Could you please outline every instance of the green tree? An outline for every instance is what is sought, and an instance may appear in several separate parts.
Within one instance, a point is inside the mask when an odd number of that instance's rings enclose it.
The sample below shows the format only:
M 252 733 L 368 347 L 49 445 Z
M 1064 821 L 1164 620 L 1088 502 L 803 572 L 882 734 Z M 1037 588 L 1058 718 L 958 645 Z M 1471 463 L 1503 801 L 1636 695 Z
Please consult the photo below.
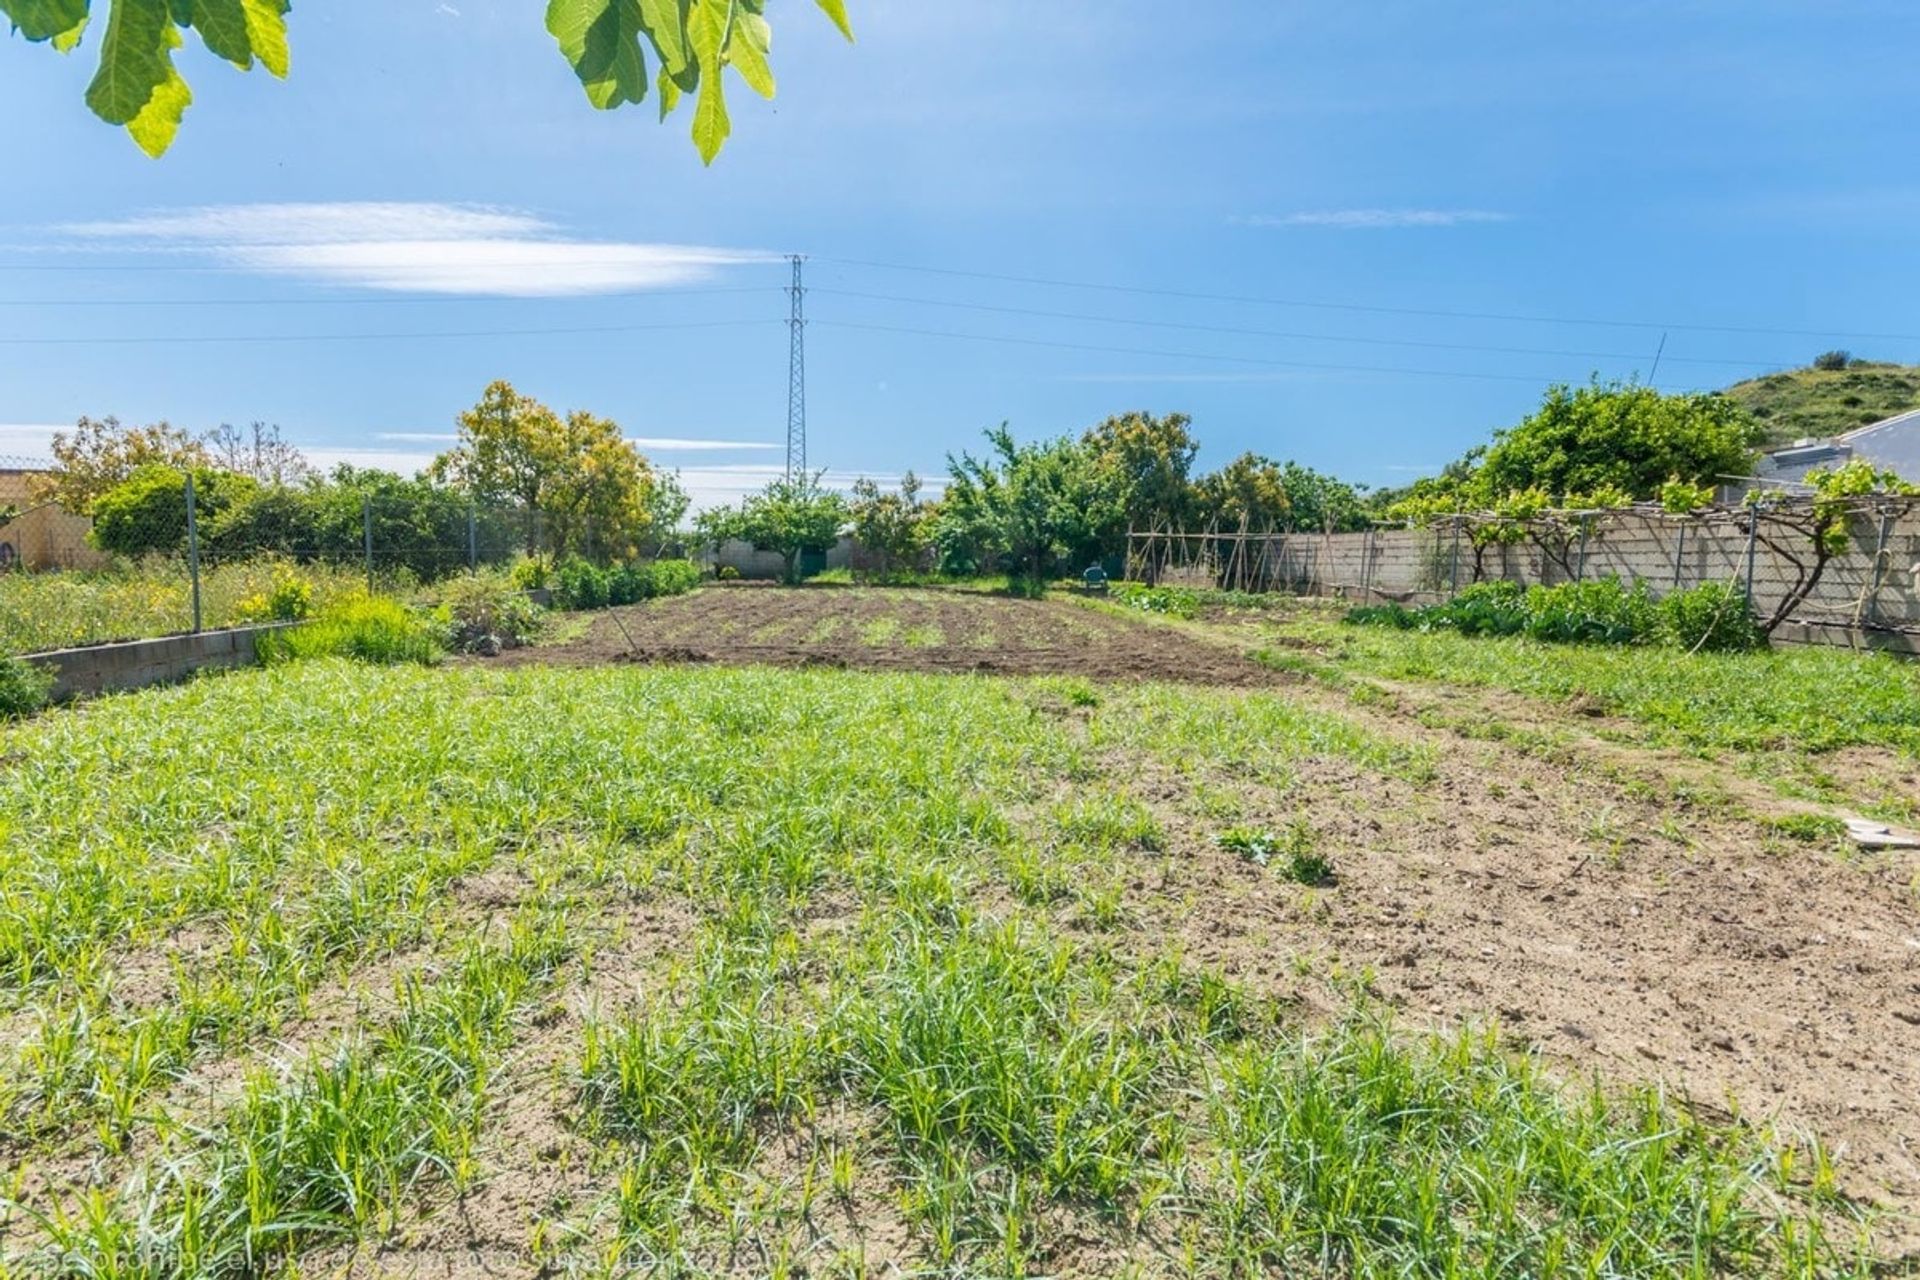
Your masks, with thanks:
M 897 492 L 884 491 L 873 481 L 865 477 L 855 482 L 849 514 L 856 544 L 875 561 L 870 573 L 884 581 L 903 569 L 917 568 L 929 542 L 932 509 L 918 498 L 922 483 L 910 470 L 903 478 Z
M 579 410 L 563 419 L 547 406 L 516 391 L 509 382 L 490 384 L 479 403 L 459 416 L 460 445 L 434 460 L 429 474 L 481 502 L 511 503 L 526 513 L 525 548 L 530 555 L 539 549 L 543 525 L 549 548 L 559 555 L 595 552 L 603 559 L 631 556 L 651 525 L 649 503 L 655 480 L 650 465 L 613 422 Z
M 712 163 L 731 131 L 722 72 L 729 67 L 755 94 L 772 99 L 776 85 L 769 63 L 772 31 L 764 15 L 765 0 L 548 0 L 545 26 L 597 109 L 642 103 L 653 88 L 663 121 L 686 95 L 695 97 L 691 136 L 704 162 Z M 125 127 L 142 150 L 157 158 L 172 144 L 193 94 L 172 60 L 190 32 L 213 54 L 245 72 L 258 64 L 280 79 L 289 74 L 288 16 L 292 0 L 0 0 L 0 12 L 18 34 L 67 54 L 78 48 L 90 30 L 100 30 L 98 68 L 86 93 L 87 104 L 103 121 Z M 815 0 L 849 41 L 853 35 L 843 0 Z
M 1098 530 L 1103 551 L 1111 555 L 1124 551 L 1124 539 L 1129 530 L 1183 526 L 1191 514 L 1194 495 L 1189 475 L 1199 446 L 1189 430 L 1191 419 L 1178 413 L 1157 417 L 1142 411 L 1110 417 L 1086 432 L 1080 441 L 1099 477 L 1098 485 L 1117 517 L 1112 528 Z
M 943 567 L 957 573 L 999 568 L 1037 580 L 1049 576 L 1062 564 L 1102 555 L 1105 540 L 1125 537 L 1124 516 L 1108 474 L 1093 464 L 1090 450 L 1070 438 L 1023 444 L 1015 441 L 1007 425 L 985 432 L 991 450 L 982 457 L 965 452 L 948 458 L 949 480 L 941 502 L 936 536 L 942 549 Z
M 121 555 L 176 554 L 184 548 L 187 523 L 186 469 L 159 463 L 142 466 L 120 484 L 100 495 L 93 503 L 94 522 L 88 537 L 99 550 Z M 213 522 L 227 509 L 252 497 L 260 488 L 252 479 L 237 474 L 203 467 L 193 470 L 196 521 Z
M 81 416 L 72 432 L 55 432 L 50 448 L 56 470 L 36 482 L 33 495 L 39 501 L 53 501 L 78 514 L 91 514 L 96 498 L 128 481 L 140 469 L 152 466 L 180 469 L 211 466 L 213 460 L 204 444 L 185 431 L 163 422 L 142 426 L 124 426 L 113 416 L 97 419 Z
M 706 540 L 716 545 L 732 538 L 748 542 L 757 549 L 781 554 L 784 562 L 783 580 L 793 584 L 800 580 L 800 556 L 806 552 L 823 552 L 834 546 L 848 517 L 848 506 L 839 494 L 823 488 L 818 474 L 773 480 L 762 492 L 747 496 L 737 508 L 714 508 L 700 514 L 695 527 Z
M 1675 479 L 1694 484 L 1716 484 L 1723 476 L 1747 474 L 1760 433 L 1758 424 L 1734 402 L 1717 394 L 1663 395 L 1649 386 L 1595 382 L 1583 387 L 1553 386 L 1536 412 L 1516 426 L 1499 432 L 1467 487 L 1483 507 L 1512 492 L 1539 488 L 1569 506 L 1584 505 L 1574 499 L 1618 490 L 1635 500 L 1657 500 L 1664 485 Z

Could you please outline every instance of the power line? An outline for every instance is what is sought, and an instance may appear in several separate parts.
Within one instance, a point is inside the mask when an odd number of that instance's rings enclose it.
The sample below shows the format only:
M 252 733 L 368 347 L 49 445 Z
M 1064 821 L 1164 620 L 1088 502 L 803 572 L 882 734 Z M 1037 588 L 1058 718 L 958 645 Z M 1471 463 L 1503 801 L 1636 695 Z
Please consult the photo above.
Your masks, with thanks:
M 1206 333 L 1438 350 L 1553 357 L 1640 360 L 1646 353 L 1582 351 L 1362 337 L 1310 332 L 1199 324 L 1152 319 L 1142 319 L 983 304 L 815 287 L 812 292 L 839 297 L 1093 323 L 1172 329 Z M 1781 363 L 1777 361 L 1665 357 L 1667 363 L 1684 363 L 1748 368 Z
M 1920 341 L 1920 335 L 1829 329 L 1820 330 L 1689 324 L 1660 321 L 1645 321 L 1489 312 L 1433 308 L 1394 307 L 1269 296 L 1223 294 L 1005 274 L 814 255 L 817 260 L 856 267 L 947 276 L 1019 284 L 1193 300 L 1391 315 L 1640 329 L 1822 338 L 1847 337 L 1894 341 Z
M 27 346 L 80 345 L 196 345 L 425 340 L 453 340 L 502 337 L 573 336 L 671 330 L 691 330 L 764 325 L 774 322 L 761 318 L 715 321 L 548 328 L 337 334 L 140 336 L 26 338 L 0 337 L 0 345 Z
M 1208 353 L 1100 345 L 861 323 L 835 320 L 814 320 L 812 324 L 842 329 L 1096 353 L 1146 356 L 1259 366 L 1325 371 L 1521 382 L 1536 386 L 1542 381 L 1541 377 L 1506 374 L 1298 361 Z

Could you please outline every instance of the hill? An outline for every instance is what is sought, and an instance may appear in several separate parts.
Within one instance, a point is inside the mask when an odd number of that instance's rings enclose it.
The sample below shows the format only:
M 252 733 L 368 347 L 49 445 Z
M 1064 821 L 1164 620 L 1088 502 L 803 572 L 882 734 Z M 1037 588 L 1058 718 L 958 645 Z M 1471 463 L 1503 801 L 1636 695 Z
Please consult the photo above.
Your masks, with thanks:
M 1854 360 L 1843 369 L 1804 368 L 1751 378 L 1727 389 L 1726 394 L 1752 412 L 1766 427 L 1766 447 L 1776 447 L 1800 438 L 1834 436 L 1920 406 L 1920 366 Z

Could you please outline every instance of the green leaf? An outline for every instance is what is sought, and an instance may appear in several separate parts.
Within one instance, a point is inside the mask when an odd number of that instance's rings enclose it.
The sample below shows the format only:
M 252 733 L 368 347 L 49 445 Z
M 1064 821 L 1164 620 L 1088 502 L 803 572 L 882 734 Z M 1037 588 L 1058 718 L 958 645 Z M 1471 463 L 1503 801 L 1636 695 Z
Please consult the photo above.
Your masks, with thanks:
M 599 109 L 611 109 L 626 103 L 644 101 L 649 81 L 639 38 L 642 30 L 640 0 L 549 0 L 546 24 L 582 83 L 591 103 Z
M 682 88 L 670 74 L 664 63 L 660 68 L 658 84 L 660 96 L 659 101 L 660 118 L 663 123 L 669 114 L 677 107 L 683 92 Z
M 242 0 L 249 41 L 253 53 L 272 75 L 283 80 L 290 71 L 290 52 L 288 42 L 286 16 L 291 7 L 291 0 Z
M 130 124 L 144 111 L 161 87 L 176 77 L 169 54 L 178 41 L 165 0 L 115 0 L 102 44 L 100 66 L 86 93 L 87 104 L 103 119 L 114 124 Z
M 244 70 L 251 69 L 255 60 L 244 0 L 191 0 L 184 6 L 187 10 L 185 25 L 191 25 L 199 34 L 206 47 L 217 56 Z
M 692 129 L 693 140 L 705 163 L 710 165 L 719 153 L 730 133 L 730 121 L 725 104 L 722 74 L 722 55 L 732 23 L 733 7 L 731 0 L 697 0 L 688 21 L 689 41 L 699 64 L 700 82 Z
M 88 21 L 89 0 L 0 0 L 0 13 L 6 16 L 16 31 L 30 41 L 38 42 L 52 40 L 62 52 L 68 51 L 76 44 Z
M 129 134 L 147 155 L 157 159 L 170 147 L 178 131 L 186 109 L 192 103 L 192 94 L 186 82 L 169 64 L 169 76 L 155 91 L 144 108 L 127 126 Z
M 849 42 L 855 39 L 846 10 L 844 0 L 815 0 L 822 10 L 834 23 Z
M 759 12 L 757 0 L 740 0 L 726 51 L 728 60 L 752 90 L 764 98 L 771 99 L 775 96 L 775 80 L 769 64 L 771 29 Z
M 642 24 L 653 42 L 657 55 L 669 75 L 682 82 L 681 88 L 692 87 L 685 79 L 693 73 L 693 65 L 688 47 L 687 24 L 688 0 L 640 0 Z

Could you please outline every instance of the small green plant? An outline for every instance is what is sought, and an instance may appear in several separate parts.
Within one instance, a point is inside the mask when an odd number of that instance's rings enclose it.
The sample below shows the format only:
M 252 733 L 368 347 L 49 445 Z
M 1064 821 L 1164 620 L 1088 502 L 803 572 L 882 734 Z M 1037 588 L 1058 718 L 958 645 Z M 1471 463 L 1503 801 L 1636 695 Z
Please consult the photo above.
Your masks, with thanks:
M 404 605 L 383 597 L 361 597 L 335 607 L 315 620 L 301 626 L 258 636 L 255 649 L 262 661 L 269 664 L 308 658 L 339 656 L 376 664 L 431 663 L 439 659 L 442 649 L 429 624 Z
M 1201 600 L 1199 594 L 1187 588 L 1143 585 L 1135 583 L 1121 583 L 1112 590 L 1112 598 L 1118 603 L 1137 610 L 1189 620 L 1197 618 L 1201 611 Z
M 1509 581 L 1476 583 L 1444 603 L 1411 609 L 1396 603 L 1349 609 L 1346 623 L 1408 631 L 1452 631 L 1471 636 L 1523 636 L 1554 643 L 1604 645 L 1662 644 L 1692 650 L 1741 651 L 1764 643 L 1748 612 L 1739 584 L 1709 583 L 1656 600 L 1644 579 L 1628 585 L 1613 575 L 1588 581 L 1527 588 Z
M 541 556 L 530 556 L 515 561 L 509 571 L 509 580 L 518 590 L 529 591 L 548 588 L 552 585 L 553 567 L 549 559 Z
M 1817 843 L 1833 841 L 1845 835 L 1847 829 L 1844 820 L 1826 815 L 1809 813 L 1797 813 L 1771 818 L 1767 825 L 1773 832 L 1803 843 Z
M 741 576 L 737 568 L 731 565 L 721 565 L 715 573 L 716 580 L 729 582 L 739 580 Z
M 0 720 L 30 715 L 45 706 L 50 697 L 55 677 L 51 672 L 20 657 L 0 656 Z
M 1295 819 L 1282 834 L 1277 835 L 1269 831 L 1242 827 L 1230 829 L 1216 836 L 1216 844 L 1258 866 L 1275 868 L 1288 879 L 1304 885 L 1315 886 L 1329 883 L 1335 878 L 1332 860 L 1317 849 L 1317 836 L 1305 819 Z
M 237 609 L 237 620 L 244 622 L 300 621 L 311 615 L 314 602 L 313 584 L 296 569 L 289 565 L 283 565 L 276 570 L 270 587 L 242 600 Z

